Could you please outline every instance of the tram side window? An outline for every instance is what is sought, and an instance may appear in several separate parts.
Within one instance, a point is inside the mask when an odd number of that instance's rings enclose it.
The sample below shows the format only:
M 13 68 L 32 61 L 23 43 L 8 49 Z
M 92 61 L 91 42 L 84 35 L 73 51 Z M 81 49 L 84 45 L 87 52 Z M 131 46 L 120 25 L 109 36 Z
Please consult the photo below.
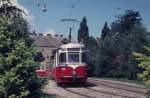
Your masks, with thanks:
M 66 63 L 66 53 L 61 53 L 59 57 L 59 63 Z
M 82 55 L 82 62 L 86 63 L 87 61 L 87 57 L 85 52 L 83 52 Z

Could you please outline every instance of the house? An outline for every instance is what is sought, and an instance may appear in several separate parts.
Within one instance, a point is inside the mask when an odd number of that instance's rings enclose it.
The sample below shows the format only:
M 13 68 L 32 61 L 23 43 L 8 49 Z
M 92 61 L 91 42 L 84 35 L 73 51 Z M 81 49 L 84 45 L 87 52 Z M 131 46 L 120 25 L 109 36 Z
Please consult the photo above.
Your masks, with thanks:
M 62 43 L 63 38 L 64 39 L 63 35 L 57 35 L 53 36 L 50 34 L 45 35 L 41 34 L 37 34 L 35 32 L 34 34 L 30 34 L 30 36 L 34 41 L 35 44 L 38 49 L 42 54 L 44 58 L 44 61 L 42 65 L 44 65 L 39 69 L 47 69 L 47 67 L 51 67 L 49 66 L 53 63 L 53 59 L 50 57 L 53 55 L 53 51 L 57 49 Z

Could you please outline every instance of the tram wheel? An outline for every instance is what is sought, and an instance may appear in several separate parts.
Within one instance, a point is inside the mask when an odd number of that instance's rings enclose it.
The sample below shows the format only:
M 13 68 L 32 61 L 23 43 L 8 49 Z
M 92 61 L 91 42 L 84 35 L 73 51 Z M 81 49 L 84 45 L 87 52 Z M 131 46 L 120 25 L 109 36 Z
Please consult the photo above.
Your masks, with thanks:
M 64 87 L 66 85 L 62 83 L 57 83 L 57 86 L 62 87 Z
M 54 77 L 50 76 L 51 81 L 52 80 L 55 80 Z
M 57 86 L 62 86 L 62 83 L 57 83 Z

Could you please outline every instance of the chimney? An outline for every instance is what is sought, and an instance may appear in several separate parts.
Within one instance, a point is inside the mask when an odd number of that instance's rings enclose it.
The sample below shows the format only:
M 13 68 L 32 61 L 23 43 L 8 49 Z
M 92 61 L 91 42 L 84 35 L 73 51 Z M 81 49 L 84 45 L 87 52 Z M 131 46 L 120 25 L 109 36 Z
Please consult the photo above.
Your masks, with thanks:
M 43 34 L 41 33 L 38 34 L 41 36 L 43 36 Z
M 63 35 L 60 35 L 60 37 L 63 37 Z
M 50 34 L 46 34 L 46 36 L 53 36 Z
M 58 34 L 55 34 L 55 37 L 58 37 Z

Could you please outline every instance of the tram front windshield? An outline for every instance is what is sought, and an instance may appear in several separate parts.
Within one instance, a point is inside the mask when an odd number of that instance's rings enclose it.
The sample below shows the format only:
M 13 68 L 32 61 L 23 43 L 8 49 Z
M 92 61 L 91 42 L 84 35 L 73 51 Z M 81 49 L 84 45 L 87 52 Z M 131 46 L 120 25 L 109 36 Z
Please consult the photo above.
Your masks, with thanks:
M 86 59 L 88 59 L 86 58 L 86 53 L 85 52 L 80 53 L 80 52 L 68 52 L 68 53 L 60 53 L 60 55 L 59 55 L 59 63 L 63 63 L 63 64 L 66 63 L 68 59 L 68 63 L 79 63 L 80 62 L 80 59 L 81 59 L 81 62 L 86 62 Z M 67 58 L 68 57 L 68 58 Z M 81 58 L 80 58 L 81 57 Z
M 70 63 L 75 62 L 77 62 L 75 63 L 80 62 L 79 56 L 79 52 L 69 52 L 68 55 L 68 62 Z

